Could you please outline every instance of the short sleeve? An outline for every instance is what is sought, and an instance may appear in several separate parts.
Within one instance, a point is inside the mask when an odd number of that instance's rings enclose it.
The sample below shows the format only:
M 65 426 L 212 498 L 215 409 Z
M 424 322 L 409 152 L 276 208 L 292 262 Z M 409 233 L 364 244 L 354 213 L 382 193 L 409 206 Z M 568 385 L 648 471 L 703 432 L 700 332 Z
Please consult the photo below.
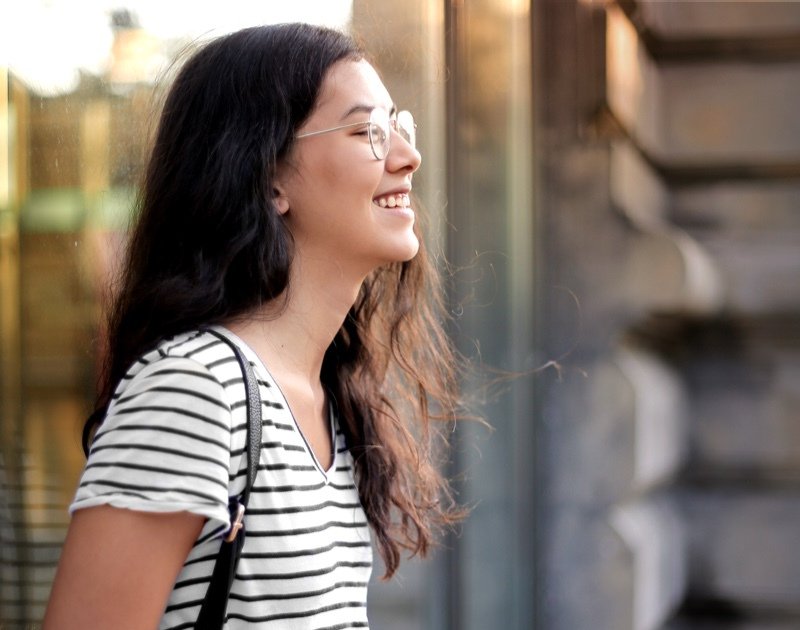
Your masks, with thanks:
M 225 398 L 223 386 L 203 364 L 188 358 L 164 356 L 141 368 L 131 376 L 132 369 L 123 380 L 95 437 L 70 513 L 80 509 L 104 504 L 138 511 L 157 512 L 185 511 L 204 516 L 211 521 L 211 529 L 229 526 L 228 498 L 231 434 L 231 410 Z

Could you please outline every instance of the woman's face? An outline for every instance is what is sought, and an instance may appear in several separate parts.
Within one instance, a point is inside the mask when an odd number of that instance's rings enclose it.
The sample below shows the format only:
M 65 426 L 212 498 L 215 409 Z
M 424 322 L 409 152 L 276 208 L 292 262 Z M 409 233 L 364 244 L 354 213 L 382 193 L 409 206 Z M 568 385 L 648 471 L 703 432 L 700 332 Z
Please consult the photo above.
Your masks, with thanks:
M 394 130 L 386 159 L 378 160 L 372 152 L 366 126 L 357 125 L 322 134 L 297 139 L 285 163 L 279 166 L 277 179 L 278 203 L 295 241 L 295 255 L 306 261 L 315 260 L 335 269 L 365 275 L 378 266 L 392 262 L 409 260 L 418 252 L 419 243 L 413 229 L 415 215 L 407 196 L 411 188 L 412 175 L 420 165 L 421 155 Z M 318 102 L 312 114 L 298 131 L 298 135 L 368 120 L 370 110 L 377 107 L 394 114 L 394 105 L 385 87 L 372 66 L 364 61 L 340 61 L 330 68 L 323 83 Z

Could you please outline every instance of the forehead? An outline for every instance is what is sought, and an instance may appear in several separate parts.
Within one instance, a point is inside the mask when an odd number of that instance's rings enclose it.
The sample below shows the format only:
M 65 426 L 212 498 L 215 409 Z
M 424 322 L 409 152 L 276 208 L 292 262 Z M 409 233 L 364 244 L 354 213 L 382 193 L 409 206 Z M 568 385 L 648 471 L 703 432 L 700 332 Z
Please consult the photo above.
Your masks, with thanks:
M 316 110 L 320 116 L 341 116 L 356 105 L 364 105 L 372 107 L 383 107 L 389 112 L 392 108 L 392 100 L 387 90 L 373 66 L 364 60 L 356 61 L 346 60 L 335 63 L 328 71 L 323 82 Z

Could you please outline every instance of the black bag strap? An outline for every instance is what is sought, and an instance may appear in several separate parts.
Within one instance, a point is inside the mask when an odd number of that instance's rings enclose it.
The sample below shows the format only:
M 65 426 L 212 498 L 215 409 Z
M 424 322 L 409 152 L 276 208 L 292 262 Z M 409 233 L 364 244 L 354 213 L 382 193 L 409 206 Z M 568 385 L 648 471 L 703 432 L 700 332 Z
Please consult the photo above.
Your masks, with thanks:
M 262 424 L 260 391 L 257 380 L 251 365 L 239 347 L 224 335 L 210 329 L 204 329 L 231 347 L 242 370 L 247 398 L 247 433 L 246 437 L 247 475 L 244 489 L 240 497 L 229 497 L 229 509 L 231 516 L 231 527 L 222 543 L 214 568 L 209 586 L 195 625 L 195 630 L 220 630 L 224 626 L 228 600 L 237 565 L 242 552 L 245 536 L 243 517 L 257 473 L 260 455 Z

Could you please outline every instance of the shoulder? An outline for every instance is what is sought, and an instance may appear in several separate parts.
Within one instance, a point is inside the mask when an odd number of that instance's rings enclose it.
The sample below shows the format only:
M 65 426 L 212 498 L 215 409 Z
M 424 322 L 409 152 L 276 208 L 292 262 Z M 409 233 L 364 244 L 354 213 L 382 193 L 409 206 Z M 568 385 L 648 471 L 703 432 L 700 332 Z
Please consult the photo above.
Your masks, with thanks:
M 142 386 L 152 390 L 153 383 L 180 382 L 184 387 L 219 394 L 231 385 L 241 380 L 241 372 L 233 348 L 222 338 L 210 330 L 194 330 L 165 339 L 139 357 L 129 368 L 118 384 L 112 400 L 112 405 L 131 390 L 139 390 Z
M 220 334 L 212 330 L 194 330 L 162 340 L 158 345 L 140 357 L 137 363 L 145 366 L 156 361 L 174 359 L 184 359 L 215 373 L 217 367 L 236 362 L 235 354 L 229 342 Z
M 189 422 L 196 426 L 196 421 L 202 421 L 207 430 L 214 428 L 222 431 L 229 436 L 216 435 L 220 445 L 230 446 L 230 431 L 238 428 L 244 421 L 234 409 L 240 407 L 243 396 L 242 372 L 233 349 L 226 341 L 211 331 L 191 331 L 164 340 L 138 358 L 129 368 L 118 384 L 112 397 L 103 424 L 97 433 L 98 438 L 120 424 L 172 426 Z

